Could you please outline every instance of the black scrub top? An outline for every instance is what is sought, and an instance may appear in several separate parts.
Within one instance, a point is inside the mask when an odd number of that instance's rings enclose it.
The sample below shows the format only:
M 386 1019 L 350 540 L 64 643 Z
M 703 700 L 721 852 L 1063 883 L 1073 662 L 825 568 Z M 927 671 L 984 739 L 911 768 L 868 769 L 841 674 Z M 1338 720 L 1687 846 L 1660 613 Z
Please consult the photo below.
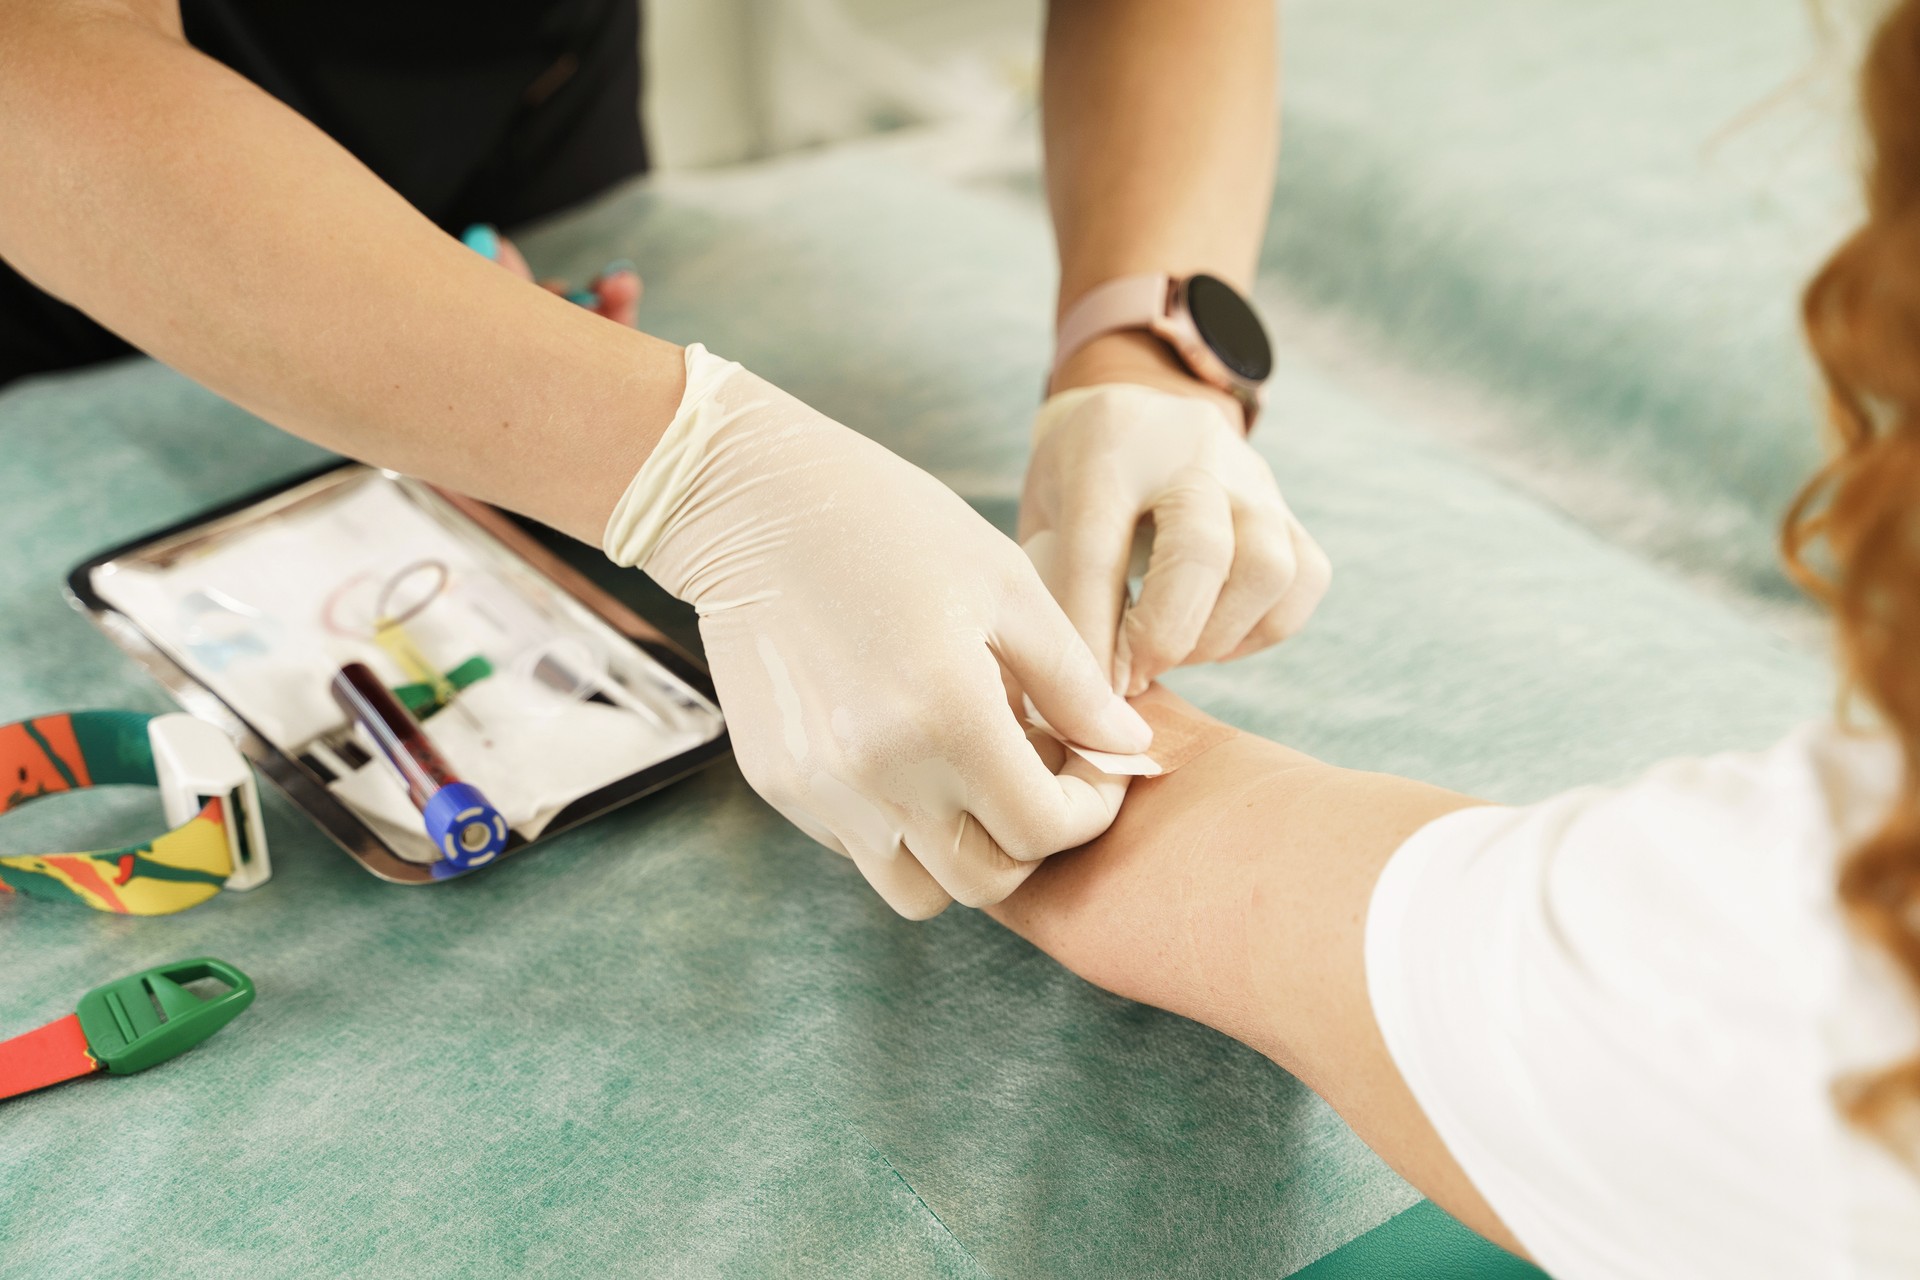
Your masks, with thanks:
M 436 223 L 454 233 L 477 221 L 510 227 L 575 205 L 648 168 L 640 120 L 639 0 L 180 0 L 187 41 L 240 73 L 320 127 Z M 0 262 L 0 385 L 29 373 L 79 366 L 125 354 L 129 347 L 76 310 L 46 295 Z

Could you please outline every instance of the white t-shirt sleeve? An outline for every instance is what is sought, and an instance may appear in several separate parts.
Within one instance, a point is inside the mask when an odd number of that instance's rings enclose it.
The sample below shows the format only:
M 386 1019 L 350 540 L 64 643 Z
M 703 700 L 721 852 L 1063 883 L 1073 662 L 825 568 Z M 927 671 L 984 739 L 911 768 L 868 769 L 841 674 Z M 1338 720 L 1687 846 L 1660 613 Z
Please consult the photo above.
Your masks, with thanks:
M 1525 808 L 1483 807 L 1450 814 L 1415 833 L 1388 863 L 1374 893 L 1367 926 L 1367 976 L 1376 1017 L 1398 1068 L 1460 1166 L 1533 1256 L 1560 1280 L 1600 1277 L 1790 1277 L 1920 1275 L 1920 1181 L 1838 1119 L 1829 1090 L 1841 1071 L 1894 1060 L 1917 1042 L 1912 1005 L 1891 969 L 1852 940 L 1834 903 L 1838 861 L 1885 813 L 1899 762 L 1885 743 L 1810 727 L 1766 753 L 1674 762 L 1619 790 L 1580 789 Z

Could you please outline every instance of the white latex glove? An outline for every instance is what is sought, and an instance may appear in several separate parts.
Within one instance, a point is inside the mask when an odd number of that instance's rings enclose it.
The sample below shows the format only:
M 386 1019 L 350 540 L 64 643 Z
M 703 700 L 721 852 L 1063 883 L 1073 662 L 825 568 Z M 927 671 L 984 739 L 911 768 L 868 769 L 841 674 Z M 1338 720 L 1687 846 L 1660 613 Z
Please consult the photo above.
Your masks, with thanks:
M 1237 658 L 1279 642 L 1301 629 L 1330 586 L 1328 558 L 1287 507 L 1267 463 L 1214 402 L 1134 384 L 1116 383 L 1066 390 L 1048 399 L 1035 418 L 1032 454 L 1020 509 L 1019 536 L 1024 544 L 1042 532 L 1056 535 L 1046 583 L 1111 675 L 1114 687 L 1133 697 L 1175 665 Z M 1150 526 L 1153 538 L 1138 598 L 1129 605 L 1127 583 L 1137 530 Z
M 1057 775 L 1045 766 L 1008 703 L 1003 671 L 1025 690 L 1049 724 L 1082 745 L 1117 752 L 1144 751 L 1152 731 L 1119 696 L 1020 550 L 933 477 L 744 370 L 695 346 L 686 349 L 687 386 L 676 417 L 610 517 L 603 546 L 616 563 L 640 566 L 670 593 L 697 606 L 708 659 L 742 771 L 755 790 L 815 840 L 851 858 L 889 905 L 908 918 L 932 917 L 954 899 L 975 907 L 1001 901 L 1046 855 L 1092 840 L 1112 822 L 1126 785 L 1074 760 Z

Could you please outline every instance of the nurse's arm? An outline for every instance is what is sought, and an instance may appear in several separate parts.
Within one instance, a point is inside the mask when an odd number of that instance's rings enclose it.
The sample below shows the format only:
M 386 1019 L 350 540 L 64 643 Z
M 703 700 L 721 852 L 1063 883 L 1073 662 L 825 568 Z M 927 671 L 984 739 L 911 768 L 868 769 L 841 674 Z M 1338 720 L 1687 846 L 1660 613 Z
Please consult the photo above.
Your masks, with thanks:
M 1250 291 L 1267 218 L 1278 142 L 1276 0 L 1209 0 L 1203 4 L 1169 4 L 1162 0 L 1050 0 L 1045 41 L 1043 119 L 1048 192 L 1060 259 L 1058 311 L 1062 314 L 1095 284 L 1140 273 L 1211 274 Z M 1097 338 L 1066 364 L 1055 381 L 1056 389 L 1113 381 L 1142 383 L 1217 400 L 1236 421 L 1241 410 L 1230 397 L 1194 379 L 1163 344 L 1140 332 Z
M 1095 986 L 1208 1024 L 1268 1056 L 1312 1087 L 1404 1178 L 1467 1225 L 1516 1252 L 1519 1247 L 1456 1164 L 1401 1079 L 1370 1010 L 1363 960 L 1364 925 L 1370 892 L 1389 856 L 1418 827 L 1474 801 L 1419 782 L 1338 768 L 1212 720 L 1157 686 L 1145 696 L 1158 741 L 1196 732 L 1215 744 L 1165 777 L 1135 781 L 1112 828 L 1084 849 L 1053 856 L 991 914 Z
M 30 280 L 175 368 L 280 427 L 342 453 L 422 477 L 520 511 L 596 544 L 617 498 L 670 421 L 682 393 L 683 363 L 677 346 L 622 328 L 500 269 L 440 231 L 320 130 L 252 84 L 184 43 L 177 6 L 169 0 L 9 0 L 0 6 L 0 255 Z

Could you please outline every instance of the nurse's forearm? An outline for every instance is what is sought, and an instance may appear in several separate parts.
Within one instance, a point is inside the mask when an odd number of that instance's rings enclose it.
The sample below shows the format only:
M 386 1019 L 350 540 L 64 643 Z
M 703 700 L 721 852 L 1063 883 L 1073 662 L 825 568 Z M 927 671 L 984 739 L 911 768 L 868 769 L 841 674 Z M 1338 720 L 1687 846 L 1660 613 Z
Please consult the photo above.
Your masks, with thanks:
M 1142 707 L 1160 739 L 1173 742 L 1176 722 L 1200 722 L 1218 743 L 1168 776 L 1134 783 L 1113 826 L 1093 845 L 1051 858 L 991 914 L 1084 978 L 1110 991 L 1199 1020 L 1268 1055 L 1319 1092 L 1404 1177 L 1467 1224 L 1511 1248 L 1514 1243 L 1443 1146 L 1396 1070 L 1371 1013 L 1363 960 L 1364 926 L 1371 889 L 1388 857 L 1411 833 L 1434 818 L 1474 802 L 1458 795 L 1404 779 L 1337 768 L 1209 720 L 1157 686 Z
M 1093 286 L 1115 277 L 1150 272 L 1215 274 L 1247 292 L 1254 276 L 1270 199 L 1278 138 L 1276 0 L 1210 0 L 1204 4 L 1171 4 L 1161 0 L 1051 0 L 1046 36 L 1043 99 L 1048 188 L 1059 251 L 1061 313 Z M 1073 361 L 1059 385 L 1078 385 L 1125 375 L 1129 368 L 1158 366 L 1179 385 L 1189 381 L 1169 353 L 1141 335 L 1119 335 L 1093 343 Z
M 599 318 L 501 270 L 440 231 L 319 130 L 259 89 L 182 42 L 173 6 L 50 0 L 16 0 L 0 9 L 0 254 L 32 281 L 198 381 L 287 430 L 354 457 L 410 473 L 510 507 L 596 543 L 610 509 L 676 409 L 683 377 L 680 349 Z

